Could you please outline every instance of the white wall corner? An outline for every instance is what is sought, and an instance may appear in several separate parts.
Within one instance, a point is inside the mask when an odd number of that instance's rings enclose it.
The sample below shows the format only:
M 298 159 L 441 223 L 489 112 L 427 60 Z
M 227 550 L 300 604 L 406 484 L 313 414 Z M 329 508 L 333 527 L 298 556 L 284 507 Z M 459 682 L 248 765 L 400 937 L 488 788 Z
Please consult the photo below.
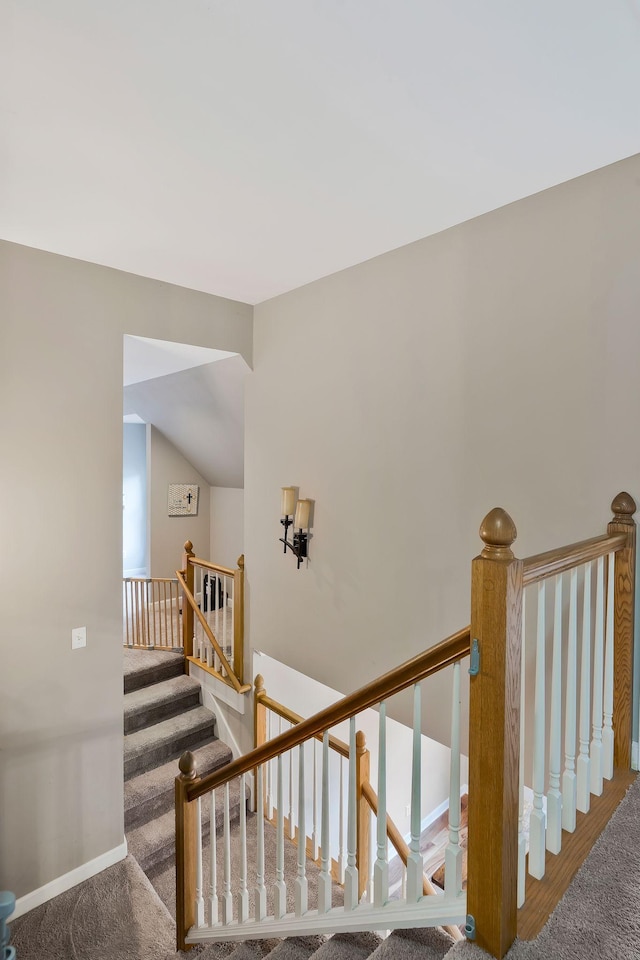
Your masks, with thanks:
M 127 842 L 125 837 L 122 844 L 87 862 L 18 899 L 11 920 L 16 919 L 77 885 L 122 860 L 127 856 Z
M 640 769 L 639 764 L 639 743 L 636 741 L 632 741 L 632 745 L 631 764 L 632 769 L 636 771 Z

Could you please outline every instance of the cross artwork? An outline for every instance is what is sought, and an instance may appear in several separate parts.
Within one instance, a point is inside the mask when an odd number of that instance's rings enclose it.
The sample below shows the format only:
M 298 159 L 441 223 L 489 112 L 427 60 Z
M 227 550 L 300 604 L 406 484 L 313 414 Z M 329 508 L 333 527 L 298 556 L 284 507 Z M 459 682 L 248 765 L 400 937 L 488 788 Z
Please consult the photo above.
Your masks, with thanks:
M 199 489 L 198 485 L 192 484 L 169 484 L 168 505 L 168 516 L 196 516 L 198 512 L 198 495 Z

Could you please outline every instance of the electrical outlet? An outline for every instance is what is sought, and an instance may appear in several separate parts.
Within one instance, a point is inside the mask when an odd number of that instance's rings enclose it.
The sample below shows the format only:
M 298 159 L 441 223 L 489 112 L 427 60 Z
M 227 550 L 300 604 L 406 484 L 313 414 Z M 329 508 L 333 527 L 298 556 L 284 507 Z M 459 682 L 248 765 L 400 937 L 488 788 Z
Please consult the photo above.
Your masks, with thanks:
M 71 646 L 73 650 L 86 647 L 87 638 L 86 637 L 86 627 L 81 627 L 72 629 L 71 638 Z

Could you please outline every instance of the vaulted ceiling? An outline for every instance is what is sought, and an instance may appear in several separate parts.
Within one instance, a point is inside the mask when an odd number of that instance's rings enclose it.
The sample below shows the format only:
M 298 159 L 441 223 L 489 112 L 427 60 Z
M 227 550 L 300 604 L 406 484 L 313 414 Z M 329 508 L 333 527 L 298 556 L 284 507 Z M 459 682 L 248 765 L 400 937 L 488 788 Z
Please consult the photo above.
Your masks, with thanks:
M 5 0 L 0 6 L 0 236 L 9 240 L 254 303 L 631 154 L 640 151 L 640 0 L 484 0 L 314 0 Z

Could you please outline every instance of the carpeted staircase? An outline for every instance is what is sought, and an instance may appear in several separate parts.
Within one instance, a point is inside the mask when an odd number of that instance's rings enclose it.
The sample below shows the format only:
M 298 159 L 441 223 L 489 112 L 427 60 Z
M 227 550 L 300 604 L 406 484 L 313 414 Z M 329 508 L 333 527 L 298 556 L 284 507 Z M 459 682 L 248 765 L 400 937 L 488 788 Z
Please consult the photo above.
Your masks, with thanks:
M 124 692 L 124 778 L 125 831 L 129 851 L 147 874 L 174 862 L 175 844 L 174 784 L 179 756 L 188 749 L 195 754 L 199 774 L 205 775 L 230 761 L 233 756 L 228 745 L 215 737 L 215 716 L 200 703 L 200 685 L 183 672 L 183 658 L 181 654 L 125 650 Z M 230 789 L 231 820 L 238 820 L 240 805 L 239 788 L 236 782 Z M 209 822 L 205 812 L 203 831 L 208 836 Z

